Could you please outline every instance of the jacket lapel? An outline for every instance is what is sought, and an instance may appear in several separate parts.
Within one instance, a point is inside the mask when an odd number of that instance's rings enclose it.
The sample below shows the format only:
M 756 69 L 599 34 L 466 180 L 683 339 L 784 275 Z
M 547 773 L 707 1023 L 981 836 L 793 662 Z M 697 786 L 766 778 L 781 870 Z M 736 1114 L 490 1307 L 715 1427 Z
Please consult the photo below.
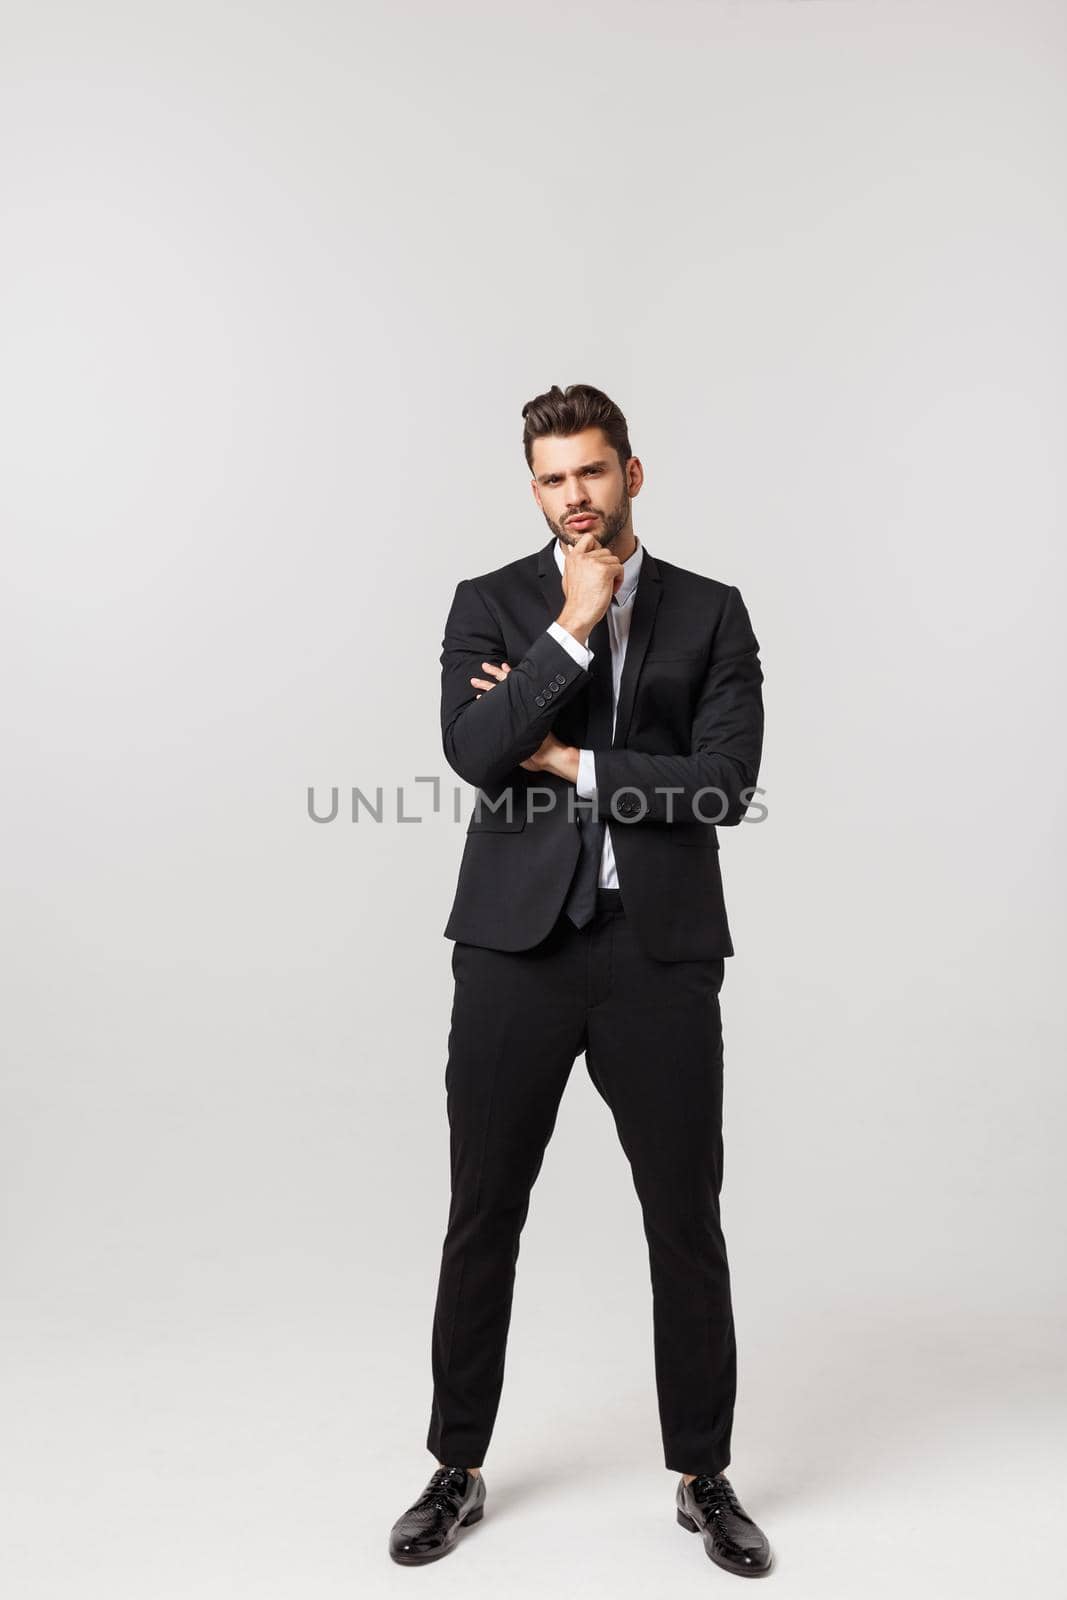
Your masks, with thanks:
M 538 557 L 538 577 L 543 600 L 549 613 L 549 621 L 554 620 L 562 610 L 565 602 L 561 575 L 554 554 L 555 536 L 540 550 Z
M 645 546 L 635 593 L 621 680 L 612 749 L 625 748 L 638 682 L 662 593 L 662 578 L 657 564 Z

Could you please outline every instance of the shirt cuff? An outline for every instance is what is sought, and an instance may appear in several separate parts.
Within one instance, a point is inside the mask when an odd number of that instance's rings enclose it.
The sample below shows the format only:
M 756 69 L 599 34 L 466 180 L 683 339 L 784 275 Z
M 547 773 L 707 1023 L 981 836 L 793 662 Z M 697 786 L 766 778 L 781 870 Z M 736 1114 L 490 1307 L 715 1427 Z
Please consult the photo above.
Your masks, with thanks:
M 552 621 L 546 629 L 571 656 L 579 666 L 588 669 L 594 653 L 587 646 L 583 645 L 556 621 Z
M 586 799 L 592 799 L 596 786 L 594 751 L 582 748 L 579 753 L 579 761 L 576 785 L 576 793 L 579 798 Z

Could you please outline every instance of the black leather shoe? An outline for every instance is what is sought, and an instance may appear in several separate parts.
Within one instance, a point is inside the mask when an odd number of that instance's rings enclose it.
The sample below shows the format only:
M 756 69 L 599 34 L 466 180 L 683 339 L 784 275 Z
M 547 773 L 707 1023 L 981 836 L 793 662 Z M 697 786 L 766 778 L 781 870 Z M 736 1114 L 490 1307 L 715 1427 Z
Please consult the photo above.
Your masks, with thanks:
M 394 1560 L 403 1564 L 421 1564 L 443 1557 L 454 1547 L 460 1527 L 470 1525 L 482 1519 L 486 1492 L 483 1476 L 471 1474 L 464 1467 L 440 1467 L 435 1471 L 422 1495 L 394 1524 L 390 1534 L 389 1551 Z
M 707 1554 L 713 1562 L 728 1571 L 747 1576 L 761 1576 L 770 1570 L 772 1558 L 768 1539 L 741 1506 L 729 1481 L 723 1476 L 697 1475 L 689 1484 L 681 1477 L 676 1495 L 677 1519 L 680 1525 L 690 1531 L 702 1533 Z

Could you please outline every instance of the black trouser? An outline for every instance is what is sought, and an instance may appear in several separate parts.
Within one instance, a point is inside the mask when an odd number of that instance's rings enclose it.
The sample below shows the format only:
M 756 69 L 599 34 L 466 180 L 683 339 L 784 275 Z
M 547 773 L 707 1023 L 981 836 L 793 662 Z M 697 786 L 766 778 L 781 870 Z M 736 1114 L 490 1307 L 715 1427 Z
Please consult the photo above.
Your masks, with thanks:
M 620 891 L 598 890 L 598 915 L 580 932 L 563 916 L 539 946 L 514 954 L 457 942 L 451 957 L 455 984 L 446 1073 L 452 1188 L 432 1334 L 433 1401 L 427 1446 L 446 1465 L 481 1466 L 499 1405 L 520 1235 L 571 1066 L 583 1050 L 591 1080 L 612 1111 L 641 1206 L 651 1265 L 656 1380 L 666 1467 L 684 1473 L 716 1473 L 728 1466 L 736 1383 L 736 1349 L 726 1248 L 720 1224 L 723 1062 L 719 994 L 724 974 L 724 959 L 661 962 L 642 954 L 622 909 Z

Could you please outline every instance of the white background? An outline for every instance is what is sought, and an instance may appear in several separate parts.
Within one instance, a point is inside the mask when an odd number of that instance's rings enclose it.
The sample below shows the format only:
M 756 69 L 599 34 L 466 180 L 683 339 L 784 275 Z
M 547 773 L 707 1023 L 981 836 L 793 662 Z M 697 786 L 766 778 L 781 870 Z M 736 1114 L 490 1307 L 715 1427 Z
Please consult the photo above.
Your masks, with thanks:
M 504 1395 L 486 1468 L 488 1515 L 431 1579 L 392 1566 L 387 1531 L 429 1477 L 430 1329 L 448 1191 L 443 1071 L 451 992 L 446 920 L 463 840 L 438 732 L 439 648 L 454 585 L 546 542 L 521 449 L 522 403 L 554 383 L 593 382 L 621 403 L 647 476 L 634 527 L 652 553 L 740 587 L 761 644 L 766 681 L 765 822 L 723 834 L 722 863 L 736 953 L 726 970 L 726 1224 L 740 1349 L 731 1481 L 776 1550 L 778 1593 L 804 1599 L 996 1595 L 1020 1572 L 1033 1594 L 1062 1593 L 1063 1375 L 1063 646 L 1065 12 L 1044 3 L 700 3 L 76 4 L 6 6 L 1 67 L 3 668 L 3 1471 L 5 1588 L 22 1600 L 382 1594 L 682 1595 L 730 1585 L 677 1525 L 656 1416 L 647 1253 L 629 1172 L 606 1109 L 577 1064 L 523 1234 Z M 347 793 L 382 785 L 389 821 L 345 821 Z M 309 821 L 307 787 L 342 790 L 338 822 Z M 447 806 L 434 816 L 423 776 L 436 774 Z M 396 786 L 422 824 L 396 822 Z

